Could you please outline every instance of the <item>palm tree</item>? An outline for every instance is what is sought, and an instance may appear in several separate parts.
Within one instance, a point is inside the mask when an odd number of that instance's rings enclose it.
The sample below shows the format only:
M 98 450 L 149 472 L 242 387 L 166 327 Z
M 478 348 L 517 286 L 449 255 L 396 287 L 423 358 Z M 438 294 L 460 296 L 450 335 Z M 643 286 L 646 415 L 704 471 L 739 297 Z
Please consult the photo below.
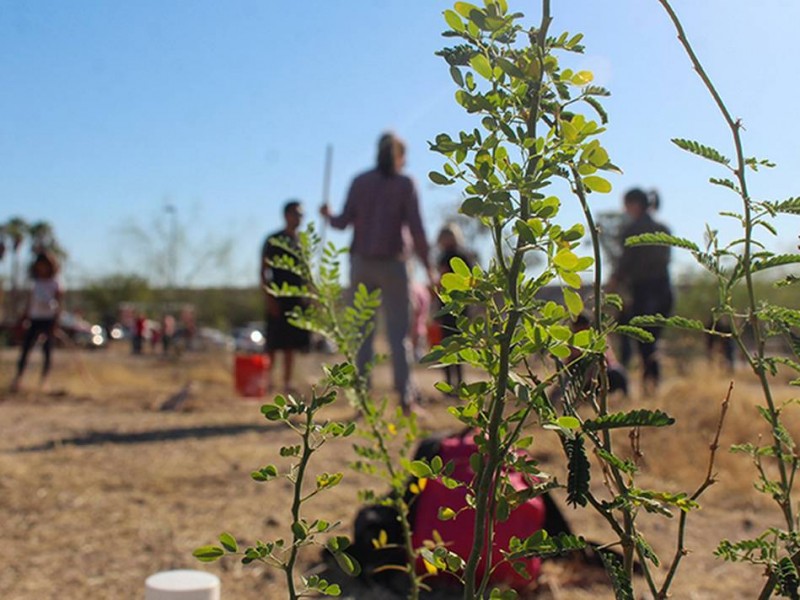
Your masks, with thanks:
M 52 250 L 54 244 L 53 229 L 50 223 L 46 221 L 38 221 L 29 225 L 28 229 L 28 233 L 31 239 L 31 250 L 36 254 L 43 252 Z
M 19 306 L 18 290 L 19 286 L 19 256 L 22 244 L 29 232 L 29 226 L 26 221 L 19 217 L 12 217 L 4 226 L 6 236 L 9 238 L 13 252 L 11 266 L 11 292 L 9 298 L 10 305 L 8 313 L 8 317 L 15 318 L 17 317 Z
M 6 228 L 4 223 L 0 227 L 0 261 L 2 261 L 5 255 L 6 245 Z

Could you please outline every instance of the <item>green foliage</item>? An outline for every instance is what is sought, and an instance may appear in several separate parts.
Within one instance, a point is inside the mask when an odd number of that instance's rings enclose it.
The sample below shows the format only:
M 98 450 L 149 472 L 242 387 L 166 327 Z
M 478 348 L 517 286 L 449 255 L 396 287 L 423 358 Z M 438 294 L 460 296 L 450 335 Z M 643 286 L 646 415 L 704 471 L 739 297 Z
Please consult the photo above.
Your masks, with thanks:
M 717 554 L 726 559 L 764 564 L 768 573 L 764 598 L 774 591 L 796 598 L 799 541 L 791 491 L 799 464 L 794 437 L 781 420 L 784 409 L 773 401 L 768 380 L 781 364 L 800 370 L 800 359 L 767 355 L 764 340 L 777 334 L 791 339 L 800 319 L 798 310 L 758 300 L 754 272 L 783 270 L 798 263 L 796 256 L 773 254 L 753 238 L 753 231 L 776 232 L 771 220 L 777 213 L 800 214 L 800 200 L 756 202 L 748 196 L 745 172 L 773 166 L 767 159 L 743 158 L 738 128 L 711 87 L 734 134 L 736 163 L 714 148 L 687 139 L 673 139 L 678 147 L 719 165 L 726 175 L 710 182 L 741 196 L 743 211 L 721 213 L 743 226 L 743 235 L 725 244 L 710 227 L 705 245 L 667 234 L 644 234 L 628 243 L 666 245 L 689 252 L 709 275 L 711 307 L 686 316 L 647 315 L 619 327 L 610 313 L 623 307 L 621 297 L 603 293 L 599 231 L 589 204 L 590 195 L 612 191 L 609 175 L 620 171 L 600 141 L 609 118 L 600 101 L 610 92 L 594 84 L 591 72 L 570 68 L 570 57 L 583 51 L 581 34 L 551 33 L 550 1 L 543 0 L 540 25 L 526 28 L 521 14 L 510 11 L 506 0 L 485 0 L 480 6 L 460 1 L 443 14 L 453 46 L 440 51 L 456 90 L 455 101 L 475 120 L 474 126 L 454 134 L 438 133 L 429 146 L 444 158 L 442 168 L 428 175 L 433 184 L 457 187 L 464 192 L 459 211 L 488 230 L 495 250 L 486 268 L 454 259 L 440 286 L 441 314 L 456 315 L 459 330 L 426 356 L 426 363 L 471 365 L 481 371 L 480 380 L 454 388 L 440 383 L 439 390 L 458 393 L 459 403 L 448 410 L 461 424 L 474 430 L 478 451 L 469 461 L 476 478 L 466 485 L 451 479 L 452 467 L 440 459 L 410 460 L 410 451 L 418 435 L 416 421 L 371 398 L 366 383 L 371 366 L 361 373 L 354 366 L 357 349 L 370 330 L 381 298 L 361 287 L 354 291 L 351 305 L 344 304 L 338 259 L 342 253 L 329 245 L 318 255 L 319 240 L 312 230 L 301 234 L 299 249 L 287 246 L 278 266 L 298 273 L 307 284 L 270 288 L 271 295 L 305 297 L 309 305 L 290 314 L 292 323 L 331 338 L 344 358 L 341 363 L 324 367 L 322 382 L 309 399 L 279 396 L 261 409 L 265 418 L 294 429 L 301 443 L 284 446 L 279 453 L 288 466 L 269 464 L 252 472 L 254 480 L 269 486 L 273 480 L 287 478 L 293 486 L 291 539 L 260 542 L 241 551 L 232 535 L 222 534 L 219 544 L 197 549 L 198 560 L 212 561 L 226 554 L 240 554 L 244 563 L 259 561 L 285 571 L 291 598 L 313 593 L 338 595 L 341 590 L 316 577 L 297 578 L 293 572 L 298 549 L 317 542 L 324 545 L 344 571 L 357 575 L 359 567 L 348 553 L 348 538 L 331 534 L 338 524 L 304 518 L 300 510 L 308 500 L 338 485 L 344 475 L 323 473 L 306 483 L 305 472 L 311 457 L 329 438 L 356 436 L 354 470 L 383 478 L 392 491 L 379 501 L 398 510 L 409 564 L 396 566 L 408 575 L 412 598 L 417 598 L 425 577 L 414 573 L 418 556 L 431 576 L 443 570 L 464 578 L 464 598 L 516 598 L 515 591 L 488 590 L 488 578 L 477 579 L 478 566 L 492 571 L 484 550 L 492 546 L 493 522 L 506 520 L 515 506 L 561 484 L 524 453 L 534 442 L 533 430 L 557 437 L 564 452 L 567 503 L 596 510 L 608 525 L 621 554 L 599 551 L 618 599 L 634 599 L 634 558 L 638 556 L 651 597 L 666 598 L 683 555 L 686 521 L 703 491 L 714 482 L 710 475 L 694 493 L 646 489 L 637 484 L 640 435 L 649 428 L 671 426 L 675 420 L 657 408 L 609 412 L 605 355 L 608 334 L 616 332 L 642 340 L 652 339 L 651 326 L 733 337 L 762 383 L 766 402 L 759 412 L 770 428 L 771 440 L 763 445 L 743 444 L 736 449 L 750 457 L 758 472 L 756 487 L 776 500 L 787 523 L 753 540 L 720 543 Z M 421 548 L 412 547 L 405 488 L 415 497 L 433 477 L 449 488 L 465 485 L 467 506 L 476 513 L 472 550 L 466 559 L 453 554 L 441 539 L 430 540 Z M 514 538 L 503 556 L 523 573 L 522 558 L 554 556 L 586 547 L 583 538 L 539 532 L 523 540 Z M 678 518 L 677 550 L 660 588 L 651 569 L 662 565 L 637 523 L 650 515 Z M 317 415 L 344 392 L 361 414 L 361 424 L 320 421 Z M 579 292 L 588 276 L 593 278 L 591 330 L 574 332 L 573 320 L 588 308 Z M 581 207 L 583 223 L 562 223 L 561 206 L 571 200 Z M 614 443 L 617 429 L 628 430 L 633 459 L 622 459 Z M 530 479 L 530 489 L 516 491 L 504 475 L 512 469 Z M 593 491 L 591 453 L 604 485 L 601 492 Z M 560 301 L 544 298 L 544 289 L 553 284 L 561 288 Z M 561 197 L 545 189 L 564 182 L 572 195 Z M 554 404 L 546 389 L 553 383 L 563 388 L 559 402 Z M 442 521 L 457 517 L 453 508 L 439 507 Z M 379 495 L 366 489 L 360 497 L 375 502 Z M 591 241 L 591 256 L 581 255 L 585 238 Z M 731 334 L 719 331 L 724 318 L 731 322 Z M 525 267 L 533 262 L 541 267 L 533 277 Z M 659 0 L 679 27 L 667 0 Z M 784 287 L 800 279 L 788 274 Z M 691 51 L 698 73 L 705 74 Z
M 568 468 L 567 503 L 576 506 L 586 506 L 590 488 L 591 469 L 586 454 L 582 436 L 576 436 L 575 438 L 565 440 L 564 443 L 566 449 L 568 461 Z
M 642 427 L 644 426 L 661 427 L 673 425 L 676 420 L 659 410 L 638 409 L 624 413 L 615 413 L 603 415 L 593 420 L 587 420 L 582 424 L 585 431 L 596 431 L 617 428 Z
M 690 319 L 679 316 L 665 317 L 659 314 L 654 315 L 638 316 L 631 319 L 630 323 L 634 326 L 646 327 L 650 326 L 669 327 L 677 329 L 682 329 L 699 332 L 703 332 L 705 330 L 702 322 L 694 319 Z
M 699 247 L 692 241 L 662 232 L 648 233 L 627 237 L 625 241 L 625 246 L 658 245 L 662 245 L 686 249 L 695 252 L 700 252 Z
M 779 363 L 799 369 L 794 330 L 800 323 L 800 313 L 795 309 L 774 302 L 775 294 L 765 294 L 755 277 L 758 273 L 794 265 L 800 261 L 797 255 L 776 254 L 766 249 L 764 244 L 755 237 L 756 232 L 765 231 L 771 236 L 778 234 L 772 220 L 778 213 L 799 214 L 800 202 L 796 196 L 783 201 L 756 201 L 748 193 L 748 172 L 775 166 L 768 160 L 744 156 L 740 121 L 734 119 L 699 61 L 683 31 L 680 21 L 667 0 L 659 0 L 673 23 L 687 54 L 729 128 L 735 159 L 734 164 L 717 150 L 688 140 L 672 140 L 681 148 L 722 165 L 733 179 L 711 177 L 711 183 L 725 187 L 738 196 L 741 213 L 726 211 L 720 214 L 737 220 L 742 230 L 741 235 L 728 243 L 722 242 L 710 227 L 705 251 L 683 245 L 713 277 L 711 312 L 714 322 L 727 321 L 733 338 L 761 385 L 763 405 L 757 407 L 759 414 L 770 425 L 771 434 L 769 442 L 757 446 L 749 443 L 736 445 L 731 450 L 749 455 L 757 470 L 756 489 L 771 497 L 780 508 L 785 528 L 773 528 L 759 537 L 734 543 L 724 540 L 717 549 L 717 555 L 727 560 L 767 565 L 767 578 L 759 598 L 769 598 L 776 589 L 783 596 L 797 597 L 798 523 L 795 513 L 794 486 L 799 465 L 795 440 L 782 421 L 784 409 L 775 402 L 769 377 L 776 375 Z M 768 353 L 766 339 L 783 334 L 789 341 L 790 356 L 775 356 Z M 668 322 L 662 318 L 657 320 L 669 325 L 699 329 L 694 321 Z M 790 273 L 783 282 L 790 283 L 795 276 Z M 792 296 L 790 306 L 797 303 Z
M 609 175 L 620 171 L 600 141 L 609 117 L 599 101 L 610 92 L 593 84 L 592 73 L 568 66 L 569 55 L 583 51 L 581 34 L 551 33 L 550 2 L 543 1 L 540 26 L 524 28 L 521 15 L 511 13 L 505 1 L 487 0 L 480 6 L 459 2 L 444 14 L 448 36 L 458 43 L 441 51 L 456 89 L 455 99 L 476 122 L 474 127 L 453 134 L 439 133 L 430 145 L 445 161 L 441 169 L 429 174 L 432 183 L 464 189 L 460 212 L 490 230 L 495 252 L 487 268 L 453 264 L 453 272 L 441 277 L 442 312 L 456 315 L 480 306 L 480 318 L 459 321 L 460 332 L 432 350 L 425 361 L 439 364 L 467 363 L 484 371 L 490 381 L 458 389 L 461 404 L 449 410 L 462 423 L 479 431 L 480 455 L 471 462 L 477 475 L 469 496 L 477 512 L 474 547 L 465 567 L 465 599 L 484 596 L 487 583 L 475 580 L 474 573 L 489 532 L 484 528 L 490 517 L 505 518 L 515 496 L 502 485 L 501 469 L 520 467 L 510 448 L 530 446 L 533 438 L 525 430 L 536 422 L 560 439 L 565 454 L 567 501 L 574 506 L 593 506 L 611 525 L 623 548 L 624 562 L 609 566 L 619 592 L 630 589 L 634 551 L 658 561 L 634 524 L 641 508 L 688 511 L 694 501 L 687 494 L 639 490 L 633 481 L 638 471 L 635 463 L 620 459 L 614 451 L 610 429 L 670 426 L 674 420 L 660 410 L 638 410 L 613 414 L 608 412 L 604 354 L 607 335 L 613 331 L 650 341 L 653 333 L 641 328 L 671 324 L 702 331 L 702 322 L 656 315 L 625 326 L 616 326 L 602 310 L 622 306 L 620 297 L 601 293 L 599 235 L 588 202 L 590 195 L 612 191 Z M 560 223 L 561 205 L 571 199 L 549 194 L 544 189 L 560 180 L 566 182 L 584 213 L 584 223 Z M 588 308 L 580 291 L 587 270 L 594 267 L 593 307 L 595 326 L 591 331 L 573 332 L 572 320 Z M 597 456 L 612 499 L 604 502 L 595 497 L 590 486 L 592 471 L 589 450 Z M 633 243 L 665 244 L 702 254 L 698 245 L 676 236 L 643 236 Z M 545 554 L 559 545 L 543 535 L 518 543 L 516 550 L 538 548 Z M 682 147 L 723 164 L 726 159 L 713 149 L 691 142 L 679 141 Z M 557 381 L 564 389 L 558 411 L 545 393 L 546 385 Z M 561 302 L 541 299 L 544 287 L 555 284 L 561 286 Z M 417 477 L 436 476 L 425 462 L 406 466 Z M 581 243 L 588 236 L 592 241 L 592 256 L 581 256 Z M 536 276 L 529 278 L 524 265 L 534 262 L 541 266 Z M 577 413 L 577 402 L 596 411 L 590 418 Z
M 145 278 L 135 275 L 116 274 L 100 278 L 93 281 L 83 290 L 83 300 L 88 304 L 88 308 L 96 315 L 100 316 L 107 315 L 117 315 L 121 304 L 127 302 L 149 302 L 153 296 L 153 291 Z
M 512 536 L 509 545 L 509 551 L 504 553 L 504 557 L 511 561 L 533 557 L 545 558 L 558 556 L 585 549 L 588 545 L 582 537 L 567 534 L 562 532 L 555 536 L 550 536 L 547 531 L 541 530 L 522 540 Z
M 730 164 L 730 159 L 724 156 L 717 150 L 694 141 L 676 138 L 670 140 L 680 148 L 701 157 L 711 161 L 726 165 Z
M 281 447 L 280 456 L 296 461 L 283 472 L 275 465 L 271 464 L 253 471 L 250 476 L 256 482 L 267 483 L 279 478 L 286 478 L 293 485 L 294 497 L 291 508 L 291 540 L 278 539 L 270 542 L 259 542 L 240 551 L 237 540 L 229 533 L 222 533 L 219 538 L 220 546 L 202 546 L 193 553 L 197 559 L 206 562 L 217 560 L 226 554 L 239 555 L 244 565 L 257 561 L 284 571 L 290 598 L 296 598 L 313 591 L 332 596 L 340 595 L 338 587 L 320 578 L 300 578 L 300 587 L 295 580 L 294 568 L 298 552 L 303 547 L 318 543 L 317 538 L 334 530 L 340 524 L 320 520 L 308 521 L 301 515 L 301 506 L 318 494 L 336 486 L 344 476 L 340 473 L 316 475 L 314 488 L 309 492 L 305 490 L 305 472 L 312 456 L 330 439 L 352 435 L 356 425 L 334 422 L 318 423 L 316 413 L 335 400 L 336 394 L 331 388 L 336 377 L 325 379 L 322 395 L 314 391 L 310 400 L 298 399 L 291 395 L 277 395 L 272 402 L 262 405 L 261 412 L 267 420 L 282 423 L 298 434 L 301 444 Z M 340 566 L 350 575 L 357 575 L 360 570 L 358 563 L 346 552 L 349 542 L 344 536 L 333 536 L 325 545 Z M 336 373 L 347 369 L 334 367 L 330 372 Z
M 635 596 L 633 591 L 630 574 L 623 566 L 615 554 L 605 551 L 599 551 L 599 555 L 611 580 L 613 587 L 616 600 L 634 600 Z
M 301 443 L 282 446 L 279 452 L 282 459 L 291 463 L 285 468 L 270 464 L 252 471 L 251 476 L 256 482 L 269 485 L 276 479 L 288 479 L 294 491 L 291 509 L 290 538 L 258 543 L 241 551 L 232 535 L 222 534 L 219 546 L 205 546 L 194 552 L 198 560 L 211 561 L 228 554 L 241 555 L 243 563 L 260 562 L 284 571 L 290 599 L 315 593 L 336 597 L 341 594 L 340 588 L 318 577 L 298 577 L 294 572 L 298 551 L 309 545 L 323 544 L 346 574 L 357 576 L 361 567 L 347 551 L 349 540 L 343 536 L 329 536 L 340 524 L 304 518 L 302 508 L 313 498 L 339 485 L 344 473 L 320 473 L 307 482 L 306 472 L 312 457 L 329 440 L 357 435 L 367 443 L 355 445 L 356 453 L 363 459 L 354 465 L 356 469 L 373 473 L 381 473 L 394 490 L 387 501 L 398 510 L 403 523 L 409 556 L 414 556 L 407 516 L 409 508 L 403 499 L 404 473 L 395 466 L 395 456 L 388 448 L 395 437 L 402 436 L 401 453 L 407 454 L 418 436 L 414 418 L 386 413 L 386 402 L 377 403 L 370 398 L 366 383 L 367 373 L 360 373 L 355 366 L 356 352 L 373 325 L 373 319 L 380 302 L 378 294 L 369 292 L 362 286 L 355 290 L 351 305 L 343 304 L 344 292 L 340 279 L 339 258 L 343 253 L 329 245 L 319 253 L 320 240 L 311 227 L 300 234 L 299 247 L 293 247 L 278 240 L 274 242 L 285 252 L 274 264 L 299 274 L 305 283 L 301 286 L 273 286 L 267 291 L 276 296 L 305 298 L 307 302 L 289 315 L 290 322 L 326 336 L 336 344 L 344 361 L 331 365 L 322 365 L 322 378 L 308 398 L 279 394 L 260 408 L 265 420 L 281 423 L 296 433 Z M 337 400 L 340 391 L 347 392 L 363 416 L 364 428 L 359 430 L 356 423 L 320 420 L 319 413 Z M 448 469 L 439 458 L 428 463 L 414 462 L 414 469 L 423 470 L 425 475 L 447 475 Z M 419 590 L 420 580 L 408 569 L 412 590 Z

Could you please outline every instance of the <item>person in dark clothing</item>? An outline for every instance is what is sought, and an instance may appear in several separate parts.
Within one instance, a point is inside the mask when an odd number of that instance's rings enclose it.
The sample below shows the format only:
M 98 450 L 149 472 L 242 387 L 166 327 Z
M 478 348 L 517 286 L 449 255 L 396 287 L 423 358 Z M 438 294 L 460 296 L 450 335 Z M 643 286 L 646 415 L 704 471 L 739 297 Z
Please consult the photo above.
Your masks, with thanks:
M 611 289 L 624 288 L 629 298 L 621 320 L 625 324 L 636 316 L 660 314 L 669 317 L 673 304 L 673 296 L 669 273 L 670 247 L 665 245 L 625 246 L 625 240 L 631 237 L 648 233 L 670 233 L 667 227 L 653 219 L 651 212 L 658 209 L 659 199 L 655 192 L 647 193 L 635 187 L 624 195 L 624 209 L 631 222 L 623 228 L 620 236 L 623 247 L 622 253 L 611 281 Z M 656 340 L 652 342 L 637 342 L 643 370 L 643 382 L 645 393 L 653 392 L 659 383 L 661 373 L 657 350 L 657 346 L 661 331 L 661 327 L 648 327 Z M 631 353 L 623 348 L 620 356 L 625 367 Z
M 460 258 L 471 270 L 474 260 L 472 253 L 465 249 L 460 228 L 455 223 L 444 225 L 437 236 L 437 245 L 440 252 L 437 264 L 440 276 L 453 271 L 450 262 L 454 258 Z M 436 316 L 436 321 L 440 328 L 442 338 L 441 343 L 445 344 L 448 337 L 458 333 L 457 319 L 462 315 L 449 314 Z M 456 390 L 463 380 L 463 371 L 461 363 L 444 366 L 446 382 Z
M 291 385 L 293 371 L 295 350 L 306 351 L 310 343 L 310 333 L 297 327 L 288 322 L 287 314 L 296 307 L 304 307 L 306 303 L 305 299 L 293 297 L 276 297 L 266 292 L 272 283 L 278 286 L 285 284 L 292 286 L 302 286 L 305 282 L 299 275 L 289 270 L 274 266 L 277 257 L 292 256 L 288 251 L 272 243 L 279 240 L 291 247 L 298 247 L 297 233 L 304 214 L 300 201 L 293 200 L 286 203 L 283 212 L 285 223 L 284 228 L 269 235 L 263 244 L 261 256 L 261 282 L 265 293 L 266 311 L 266 351 L 270 360 L 267 386 L 269 390 L 271 381 L 271 371 L 274 366 L 277 351 L 283 351 L 283 391 L 288 392 L 294 391 Z

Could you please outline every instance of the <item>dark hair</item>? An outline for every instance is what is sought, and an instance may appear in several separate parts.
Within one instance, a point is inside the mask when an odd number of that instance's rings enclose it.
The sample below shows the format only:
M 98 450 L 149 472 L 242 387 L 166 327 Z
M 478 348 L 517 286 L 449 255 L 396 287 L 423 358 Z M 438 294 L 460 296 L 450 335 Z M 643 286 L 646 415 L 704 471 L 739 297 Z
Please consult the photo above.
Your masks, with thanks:
M 392 133 L 388 132 L 383 134 L 380 138 L 378 146 L 377 163 L 377 168 L 384 176 L 388 177 L 397 174 L 397 158 L 405 155 L 405 144 L 397 137 Z
M 646 192 L 639 188 L 634 188 L 627 191 L 624 196 L 624 202 L 627 204 L 635 204 L 639 206 L 645 211 L 649 209 L 658 210 L 660 206 L 660 199 L 656 190 L 653 190 Z
M 39 252 L 29 267 L 29 275 L 32 279 L 36 277 L 36 269 L 39 264 L 45 264 L 50 270 L 50 277 L 54 277 L 58 273 L 59 267 L 58 261 L 52 253 L 48 252 Z
M 299 209 L 302 203 L 298 200 L 289 200 L 284 206 L 283 211 L 283 215 L 286 216 L 291 212 Z

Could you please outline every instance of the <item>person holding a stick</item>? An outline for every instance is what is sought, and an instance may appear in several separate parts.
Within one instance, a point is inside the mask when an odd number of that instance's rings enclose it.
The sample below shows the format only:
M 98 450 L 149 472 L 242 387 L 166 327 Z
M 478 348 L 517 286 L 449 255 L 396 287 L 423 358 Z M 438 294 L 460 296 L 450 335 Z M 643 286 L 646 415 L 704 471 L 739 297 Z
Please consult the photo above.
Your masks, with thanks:
M 429 262 L 429 247 L 420 214 L 418 194 L 414 181 L 402 172 L 405 162 L 405 144 L 392 133 L 384 133 L 379 140 L 376 167 L 359 175 L 352 181 L 342 213 L 334 216 L 326 202 L 321 206 L 320 213 L 333 228 L 342 229 L 353 226 L 353 236 L 350 251 L 351 260 L 350 269 L 352 290 L 362 283 L 370 290 L 380 289 L 392 361 L 395 388 L 399 395 L 401 406 L 406 413 L 419 409 L 420 396 L 411 376 L 410 365 L 413 361 L 410 333 L 410 319 L 411 309 L 409 269 L 412 251 L 423 265 L 429 284 L 433 285 L 436 280 Z M 357 366 L 361 373 L 373 357 L 374 332 L 364 341 L 357 358 Z

